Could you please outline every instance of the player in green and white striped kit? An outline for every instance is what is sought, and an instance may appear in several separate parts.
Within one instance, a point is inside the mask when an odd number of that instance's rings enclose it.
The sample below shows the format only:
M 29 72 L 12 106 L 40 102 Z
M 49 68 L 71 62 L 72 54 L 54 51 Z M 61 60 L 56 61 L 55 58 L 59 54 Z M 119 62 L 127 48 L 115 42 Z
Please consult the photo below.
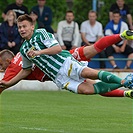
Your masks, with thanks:
M 70 70 L 70 74 L 72 78 L 72 74 L 74 75 L 73 78 L 75 80 L 77 75 L 79 79 L 79 74 L 78 74 L 85 66 L 80 62 L 79 62 L 73 58 L 69 51 L 63 50 L 60 53 L 50 56 L 46 54 L 42 54 L 37 56 L 33 56 L 33 54 L 30 58 L 27 54 L 27 52 L 30 50 L 37 50 L 37 51 L 52 47 L 58 45 L 60 45 L 59 44 L 53 35 L 54 34 L 51 34 L 47 33 L 45 29 L 39 29 L 35 30 L 33 35 L 32 35 L 31 39 L 27 41 L 25 40 L 20 50 L 20 51 L 22 55 L 23 63 L 23 67 L 24 69 L 31 68 L 34 62 L 45 74 L 46 74 L 56 83 L 58 87 L 63 88 L 69 83 L 67 82 L 66 84 L 62 84 L 62 76 L 66 73 L 61 69 L 62 65 L 64 69 L 65 68 L 67 74 L 69 69 Z M 78 70 L 74 71 L 71 71 L 69 67 L 71 64 L 71 60 L 73 60 L 74 61 L 73 66 L 79 66 L 79 71 Z M 77 86 L 80 84 L 78 83 L 74 84 L 71 80 L 72 84 L 73 85 L 69 84 L 70 90 L 75 92 L 78 90 L 73 90 L 71 86 Z M 82 83 L 85 79 L 82 78 Z M 57 74 L 59 73 L 60 70 L 61 75 Z M 55 77 L 59 76 L 58 77 L 58 78 Z M 66 81 L 66 76 L 65 79 Z M 63 71 L 63 73 L 61 72 Z M 69 68 L 66 68 L 67 67 Z
M 23 69 L 18 73 L 19 74 L 9 81 L 0 81 L 0 85 L 4 87 L 9 87 L 13 85 L 30 74 L 33 63 L 35 64 L 46 74 L 55 82 L 58 87 L 67 89 L 68 90 L 76 93 L 83 94 L 91 94 L 104 93 L 115 89 L 122 86 L 132 88 L 132 82 L 133 82 L 132 78 L 126 79 L 122 79 L 108 72 L 104 71 L 100 71 L 92 69 L 86 66 L 74 59 L 68 51 L 66 51 L 62 50 L 59 44 L 53 35 L 47 33 L 45 29 L 42 29 L 34 30 L 34 25 L 31 18 L 27 15 L 21 15 L 18 19 L 17 23 L 19 32 L 21 36 L 25 39 L 20 50 L 22 57 L 23 65 Z M 102 81 L 96 83 L 93 79 L 99 79 Z M 83 82 L 86 80 L 87 78 L 87 82 Z

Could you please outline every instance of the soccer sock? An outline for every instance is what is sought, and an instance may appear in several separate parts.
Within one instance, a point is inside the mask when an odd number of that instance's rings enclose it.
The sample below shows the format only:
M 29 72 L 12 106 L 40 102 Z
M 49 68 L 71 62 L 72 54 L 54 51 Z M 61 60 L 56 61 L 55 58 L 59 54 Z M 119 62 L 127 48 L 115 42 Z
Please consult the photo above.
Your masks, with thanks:
M 98 74 L 98 78 L 103 81 L 107 83 L 116 83 L 121 85 L 122 87 L 121 82 L 122 79 L 115 75 L 109 72 L 105 71 L 100 71 Z
M 109 92 L 116 89 L 117 87 L 118 89 L 121 85 L 120 84 L 112 83 L 113 84 L 102 82 L 98 82 L 94 84 L 93 83 L 94 89 L 95 92 L 93 93 L 97 94 L 101 93 L 100 94 L 104 93 Z
M 122 40 L 119 34 L 114 34 L 116 35 L 106 36 L 102 38 L 94 44 L 94 46 L 97 51 L 97 52 L 101 52 L 102 51 L 109 46 L 113 45 L 113 44 L 117 43 Z
M 115 90 L 113 90 L 109 92 L 102 94 L 100 94 L 100 95 L 108 97 L 124 97 L 124 92 L 126 91 L 117 89 Z

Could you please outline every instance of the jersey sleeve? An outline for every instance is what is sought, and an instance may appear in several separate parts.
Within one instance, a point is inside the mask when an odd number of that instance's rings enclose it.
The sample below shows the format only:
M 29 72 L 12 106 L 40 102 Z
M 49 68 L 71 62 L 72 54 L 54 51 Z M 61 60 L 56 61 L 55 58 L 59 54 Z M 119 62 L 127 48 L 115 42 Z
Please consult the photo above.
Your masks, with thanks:
M 40 35 L 40 39 L 43 45 L 44 43 L 45 47 L 49 48 L 50 47 L 57 45 L 59 45 L 59 43 L 55 38 L 53 34 L 49 33 L 44 29 L 40 29 L 36 30 L 39 31 Z
M 31 69 L 33 64 L 32 62 L 21 54 L 22 60 L 22 68 L 25 69 Z
M 5 72 L 2 80 L 9 81 L 10 80 L 18 74 L 22 68 L 20 68 L 22 67 L 15 64 L 11 63 L 8 67 Z
M 50 38 L 52 39 L 43 40 L 43 44 L 47 47 L 49 48 L 50 47 L 57 45 L 59 45 L 58 41 L 55 39 Z

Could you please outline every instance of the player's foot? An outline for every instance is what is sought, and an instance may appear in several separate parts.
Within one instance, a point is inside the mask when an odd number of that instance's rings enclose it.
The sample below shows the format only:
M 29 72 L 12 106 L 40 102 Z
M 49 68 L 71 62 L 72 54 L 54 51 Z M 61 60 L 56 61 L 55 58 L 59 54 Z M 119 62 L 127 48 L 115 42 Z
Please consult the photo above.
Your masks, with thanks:
M 125 96 L 133 99 L 133 90 L 127 90 L 129 91 L 125 91 Z
M 125 30 L 125 31 L 120 34 L 120 35 L 123 39 L 132 40 L 133 40 L 133 31 L 129 30 Z
M 133 89 L 133 74 L 131 73 L 132 74 L 128 74 L 124 80 L 125 80 L 124 84 L 122 85 L 126 88 Z

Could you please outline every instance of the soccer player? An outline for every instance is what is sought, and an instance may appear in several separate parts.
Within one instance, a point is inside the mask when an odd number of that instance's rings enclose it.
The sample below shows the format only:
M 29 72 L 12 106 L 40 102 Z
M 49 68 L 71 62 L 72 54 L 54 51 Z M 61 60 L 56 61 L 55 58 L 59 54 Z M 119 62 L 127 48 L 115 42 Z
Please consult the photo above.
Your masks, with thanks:
M 22 68 L 22 59 L 20 53 L 18 53 L 15 57 L 14 54 L 9 50 L 4 50 L 0 52 L 0 66 L 3 71 L 5 71 L 5 72 L 4 76 L 2 80 L 8 81 L 10 80 L 19 73 Z M 32 69 L 32 71 L 30 75 L 27 75 L 29 76 L 24 79 L 28 80 L 38 80 L 42 82 L 47 81 L 45 80 L 50 80 L 39 68 L 34 65 Z M 126 90 L 128 91 L 117 89 L 115 90 L 114 90 L 110 92 L 103 94 L 102 95 L 102 96 L 113 97 L 128 97 L 132 98 L 133 96 L 133 91 L 131 90 Z M 80 50 L 78 51 L 76 50 L 76 53 L 77 51 L 78 55 L 82 55 L 80 54 Z M 5 89 L 0 88 L 0 93 Z M 83 55 L 80 59 L 82 60 Z M 87 46 L 88 48 L 91 46 Z M 87 79 L 86 83 L 88 81 Z M 82 47 L 81 49 L 83 50 Z M 77 48 L 79 49 L 81 48 Z M 83 53 L 82 51 L 81 53 Z M 72 51 L 71 52 L 72 54 Z M 84 61 L 84 58 L 83 59 Z
M 63 88 L 76 93 L 81 94 L 91 94 L 104 93 L 115 89 L 122 86 L 127 87 L 132 87 L 132 79 L 130 80 L 126 80 L 128 79 L 123 80 L 120 78 L 108 72 L 95 70 L 83 65 L 83 64 L 75 60 L 68 51 L 66 51 L 62 50 L 58 43 L 53 36 L 51 36 L 43 29 L 34 30 L 34 26 L 31 18 L 27 15 L 23 15 L 18 18 L 18 22 L 17 22 L 20 35 L 25 39 L 25 40 L 20 50 L 22 56 L 23 64 L 23 68 L 14 78 L 7 82 L 5 81 L 0 81 L 1 87 L 9 87 L 15 84 L 19 81 L 27 76 L 31 73 L 31 69 L 34 62 L 44 73 L 45 73 L 54 81 L 59 88 Z M 94 79 L 99 79 L 103 81 L 96 83 L 93 81 L 88 82 L 84 82 L 85 78 Z M 129 37 L 126 31 L 125 33 L 124 31 L 123 36 L 125 35 Z

